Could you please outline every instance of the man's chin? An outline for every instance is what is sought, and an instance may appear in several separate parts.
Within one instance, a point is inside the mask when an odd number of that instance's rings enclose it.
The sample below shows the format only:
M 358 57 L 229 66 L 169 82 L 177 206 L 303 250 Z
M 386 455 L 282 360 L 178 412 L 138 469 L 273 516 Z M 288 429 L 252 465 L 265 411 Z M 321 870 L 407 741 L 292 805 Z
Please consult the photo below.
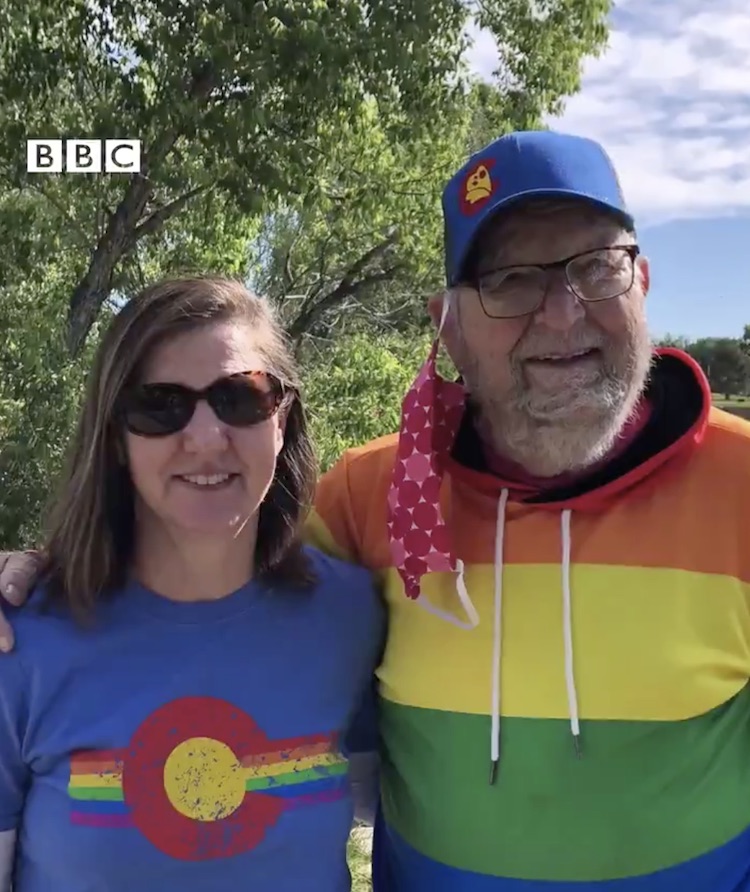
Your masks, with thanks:
M 576 427 L 592 425 L 614 421 L 621 411 L 622 403 L 611 395 L 598 395 L 590 390 L 571 391 L 567 390 L 553 394 L 530 395 L 523 407 L 524 414 L 533 422 L 545 426 Z
M 512 430 L 506 427 L 504 431 L 504 450 L 509 458 L 519 464 L 536 477 L 555 477 L 562 474 L 580 472 L 602 460 L 617 439 L 618 426 L 613 416 L 604 417 L 601 413 L 595 418 L 570 413 L 556 417 L 554 413 L 549 413 L 540 420 L 527 418 L 525 424 L 520 424 Z

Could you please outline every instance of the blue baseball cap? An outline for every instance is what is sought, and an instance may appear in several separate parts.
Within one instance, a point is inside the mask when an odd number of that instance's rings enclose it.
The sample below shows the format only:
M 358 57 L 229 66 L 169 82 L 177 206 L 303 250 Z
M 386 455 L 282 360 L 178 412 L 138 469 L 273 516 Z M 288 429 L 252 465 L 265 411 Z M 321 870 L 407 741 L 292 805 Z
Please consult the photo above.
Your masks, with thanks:
M 460 283 L 468 256 L 482 227 L 502 209 L 531 198 L 576 198 L 617 215 L 628 228 L 634 228 L 634 221 L 627 208 L 617 175 L 611 160 L 601 145 L 590 139 L 548 131 L 514 132 L 498 139 L 470 158 L 448 183 L 443 192 L 443 207 L 445 231 L 446 276 L 449 288 Z

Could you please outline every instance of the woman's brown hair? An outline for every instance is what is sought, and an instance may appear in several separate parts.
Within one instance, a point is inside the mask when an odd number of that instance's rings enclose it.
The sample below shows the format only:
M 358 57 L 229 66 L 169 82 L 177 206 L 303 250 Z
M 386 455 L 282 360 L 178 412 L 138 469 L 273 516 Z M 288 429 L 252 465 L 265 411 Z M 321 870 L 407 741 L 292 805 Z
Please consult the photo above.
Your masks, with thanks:
M 89 616 L 98 600 L 127 583 L 134 547 L 134 490 L 127 467 L 122 461 L 122 432 L 117 421 L 117 406 L 123 389 L 137 382 L 145 361 L 158 345 L 178 334 L 212 323 L 233 322 L 246 325 L 254 337 L 253 345 L 267 363 L 267 370 L 281 381 L 287 393 L 281 410 L 286 416 L 284 444 L 278 458 L 274 480 L 259 512 L 255 565 L 256 576 L 267 584 L 307 588 L 315 581 L 312 567 L 301 546 L 301 529 L 315 493 L 317 465 L 299 392 L 297 370 L 284 334 L 267 303 L 249 292 L 240 282 L 220 277 L 192 277 L 162 281 L 138 294 L 113 318 L 98 348 L 57 497 L 51 509 L 48 537 L 44 548 L 42 574 L 50 601 L 65 604 L 80 618 Z

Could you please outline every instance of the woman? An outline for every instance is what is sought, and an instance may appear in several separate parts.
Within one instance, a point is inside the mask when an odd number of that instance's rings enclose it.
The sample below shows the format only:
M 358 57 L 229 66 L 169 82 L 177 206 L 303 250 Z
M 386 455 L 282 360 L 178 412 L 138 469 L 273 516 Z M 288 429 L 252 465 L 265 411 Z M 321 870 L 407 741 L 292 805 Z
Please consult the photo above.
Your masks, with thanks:
M 12 621 L 17 648 L 0 662 L 0 846 L 15 863 L 13 892 L 223 892 L 343 892 L 351 887 L 345 852 L 353 810 L 346 735 L 366 738 L 367 690 L 382 647 L 383 616 L 369 575 L 300 546 L 299 533 L 315 485 L 315 466 L 292 362 L 280 329 L 264 304 L 232 280 L 203 278 L 165 282 L 138 295 L 114 318 L 98 351 L 45 548 L 42 583 L 31 599 L 40 609 L 18 611 Z

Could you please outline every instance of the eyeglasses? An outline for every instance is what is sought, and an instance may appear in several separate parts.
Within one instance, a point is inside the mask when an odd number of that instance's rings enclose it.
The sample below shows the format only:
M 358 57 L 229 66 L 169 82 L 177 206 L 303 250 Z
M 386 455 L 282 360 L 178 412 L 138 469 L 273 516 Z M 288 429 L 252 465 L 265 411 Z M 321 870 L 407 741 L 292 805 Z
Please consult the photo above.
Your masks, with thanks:
M 563 270 L 569 290 L 583 302 L 595 302 L 613 299 L 626 293 L 632 288 L 635 278 L 635 260 L 641 251 L 635 244 L 597 249 L 576 254 L 554 263 L 510 266 L 484 272 L 477 276 L 475 284 L 484 313 L 491 318 L 514 318 L 534 313 L 542 306 L 549 289 L 551 271 Z
M 140 385 L 125 392 L 121 400 L 118 414 L 128 431 L 141 437 L 163 437 L 179 432 L 189 424 L 199 401 L 205 399 L 222 422 L 233 427 L 248 427 L 267 421 L 278 411 L 287 393 L 279 380 L 266 372 L 245 372 L 218 379 L 204 390 L 195 390 L 177 383 L 152 383 Z

